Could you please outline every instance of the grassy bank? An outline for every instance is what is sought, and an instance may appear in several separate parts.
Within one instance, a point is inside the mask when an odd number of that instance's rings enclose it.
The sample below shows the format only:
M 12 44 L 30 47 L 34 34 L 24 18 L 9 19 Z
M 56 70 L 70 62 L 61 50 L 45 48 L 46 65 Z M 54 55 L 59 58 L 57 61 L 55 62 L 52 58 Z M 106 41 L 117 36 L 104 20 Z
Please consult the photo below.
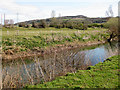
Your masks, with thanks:
M 54 80 L 50 82 L 46 82 L 42 84 L 34 85 L 29 85 L 25 87 L 28 88 L 116 88 L 120 87 L 118 85 L 118 79 L 120 67 L 119 69 L 118 64 L 119 66 L 118 61 L 120 59 L 120 55 L 118 56 L 114 56 L 109 58 L 104 62 L 99 63 L 94 66 L 89 67 L 88 70 L 80 70 L 75 73 L 69 73 L 65 76 L 63 76 L 59 77 Z
M 76 41 L 80 42 L 97 41 L 101 41 L 109 37 L 109 35 L 106 31 L 108 30 L 101 28 L 95 28 L 97 29 L 89 28 L 88 30 L 82 31 L 84 30 L 68 29 L 66 28 L 58 29 L 53 28 L 39 29 L 32 28 L 28 29 L 24 28 L 10 29 L 3 28 L 2 35 L 2 46 L 4 54 L 9 54 L 8 51 L 12 54 L 15 53 L 22 52 L 20 51 L 25 51 L 27 52 L 31 50 L 40 50 L 41 48 L 45 48 L 50 46 L 54 46 L 58 44 L 63 44 Z

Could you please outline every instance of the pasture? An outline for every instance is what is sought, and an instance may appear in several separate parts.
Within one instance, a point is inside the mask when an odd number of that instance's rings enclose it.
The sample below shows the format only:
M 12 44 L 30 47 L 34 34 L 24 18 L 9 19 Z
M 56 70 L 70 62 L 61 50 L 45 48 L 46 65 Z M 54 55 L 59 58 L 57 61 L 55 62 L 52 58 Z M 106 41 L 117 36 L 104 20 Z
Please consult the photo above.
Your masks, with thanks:
M 40 48 L 44 48 L 50 46 L 52 46 L 58 44 L 63 44 L 76 41 L 80 42 L 95 41 L 101 41 L 108 37 L 110 35 L 107 33 L 107 29 L 101 28 L 90 28 L 87 30 L 82 30 L 72 29 L 64 28 L 60 29 L 50 28 L 43 29 L 43 28 L 38 29 L 34 28 L 15 28 L 11 29 L 3 28 L 2 33 L 2 43 L 3 51 L 5 51 L 9 49 L 13 50 L 14 51 L 13 49 L 17 48 L 18 49 L 17 52 L 25 51 L 29 49 L 31 50 L 35 48 L 40 49 Z

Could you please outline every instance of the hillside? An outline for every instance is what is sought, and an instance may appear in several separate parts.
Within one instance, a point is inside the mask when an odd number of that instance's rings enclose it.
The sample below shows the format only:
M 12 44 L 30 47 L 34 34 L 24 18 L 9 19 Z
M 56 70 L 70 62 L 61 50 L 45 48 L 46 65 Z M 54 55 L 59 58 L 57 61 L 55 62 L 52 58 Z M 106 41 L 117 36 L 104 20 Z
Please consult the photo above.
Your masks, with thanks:
M 75 16 L 66 16 L 60 17 L 56 17 L 56 19 L 69 20 L 74 20 L 72 21 L 77 20 L 84 21 L 88 21 L 92 23 L 103 23 L 107 21 L 109 19 L 107 18 L 98 18 L 100 17 L 96 18 L 90 18 L 86 16 L 82 15 L 79 15 Z M 35 20 L 31 20 L 23 22 L 27 24 L 32 24 L 32 22 L 40 22 L 41 19 L 37 19 Z M 46 22 L 50 22 L 51 18 L 48 18 L 43 20 L 46 20 Z M 21 21 L 20 23 L 22 23 Z

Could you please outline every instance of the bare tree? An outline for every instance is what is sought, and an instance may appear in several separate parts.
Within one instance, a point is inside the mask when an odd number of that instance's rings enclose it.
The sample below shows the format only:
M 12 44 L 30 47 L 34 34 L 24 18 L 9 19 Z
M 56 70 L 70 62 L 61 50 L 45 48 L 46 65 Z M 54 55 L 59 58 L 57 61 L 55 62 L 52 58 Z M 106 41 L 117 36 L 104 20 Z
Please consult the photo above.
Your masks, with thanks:
M 62 27 L 61 22 L 62 24 L 61 14 L 59 12 L 59 16 L 57 22 L 58 20 L 57 24 L 57 28 L 61 28 Z
M 55 16 L 55 12 L 56 11 L 52 10 L 51 17 L 54 18 Z
M 53 10 L 52 9 L 51 17 L 51 21 L 50 25 L 51 27 L 55 27 L 56 25 L 56 24 L 55 11 Z
M 112 6 L 111 4 L 106 12 L 106 16 L 111 17 L 113 17 L 114 16 L 112 8 Z

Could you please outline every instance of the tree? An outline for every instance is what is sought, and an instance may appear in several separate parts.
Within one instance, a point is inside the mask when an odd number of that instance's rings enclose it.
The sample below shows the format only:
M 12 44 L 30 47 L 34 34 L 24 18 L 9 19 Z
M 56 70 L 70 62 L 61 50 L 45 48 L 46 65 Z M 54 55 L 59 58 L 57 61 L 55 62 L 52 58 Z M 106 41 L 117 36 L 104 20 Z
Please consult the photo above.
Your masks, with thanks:
M 114 16 L 112 8 L 112 6 L 111 4 L 106 12 L 106 16 L 113 17 Z
M 56 11 L 52 10 L 51 17 L 54 18 L 55 16 L 55 12 Z
M 26 24 L 23 22 L 21 23 L 19 23 L 19 27 L 25 27 Z
M 61 14 L 59 14 L 59 16 L 57 20 L 57 27 L 55 28 L 60 28 L 58 29 L 62 28 L 62 25 Z
M 108 40 L 108 42 L 109 42 L 114 38 L 118 36 L 118 18 L 110 18 L 105 25 L 109 28 L 108 33 L 109 31 L 110 36 Z
M 32 27 L 37 28 L 39 28 L 39 24 L 35 22 L 32 22 Z
M 35 22 L 32 22 L 32 27 L 36 28 L 35 27 Z
M 41 21 L 40 27 L 42 28 L 46 28 L 47 26 L 47 24 L 45 20 L 41 20 L 40 23 Z
M 56 27 L 57 26 L 57 22 L 55 16 L 55 11 L 53 10 L 51 14 L 51 21 L 50 19 L 51 23 L 50 21 L 50 27 Z
M 113 17 L 114 13 L 113 15 L 113 12 L 111 4 L 108 9 L 108 11 L 106 11 L 106 15 L 109 17 L 110 17 L 106 24 L 104 25 L 106 26 L 110 29 L 108 31 L 110 35 L 110 37 L 108 38 L 108 42 L 109 42 L 114 38 L 118 36 L 118 18 Z

